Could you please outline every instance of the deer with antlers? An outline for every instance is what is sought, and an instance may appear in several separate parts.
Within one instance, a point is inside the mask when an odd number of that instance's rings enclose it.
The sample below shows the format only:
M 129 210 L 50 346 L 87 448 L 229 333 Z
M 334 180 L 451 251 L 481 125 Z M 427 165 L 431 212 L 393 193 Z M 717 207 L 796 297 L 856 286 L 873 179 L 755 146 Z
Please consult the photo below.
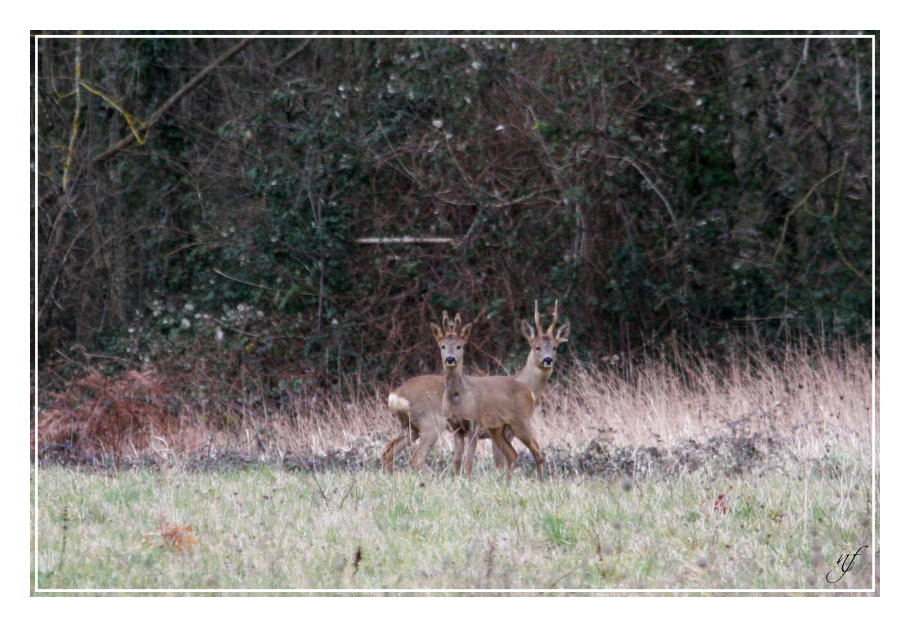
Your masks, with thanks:
M 414 442 L 419 442 L 409 461 L 411 468 L 417 470 L 424 467 L 427 456 L 440 435 L 449 428 L 442 414 L 442 405 L 445 382 L 443 375 L 422 375 L 408 380 L 389 394 L 388 406 L 401 422 L 401 432 L 387 444 L 382 453 L 383 465 L 388 472 L 392 472 L 395 456 Z M 535 301 L 534 327 L 522 319 L 520 329 L 531 347 L 524 368 L 513 378 L 529 387 L 537 399 L 554 370 L 556 347 L 567 341 L 570 327 L 568 323 L 556 329 L 558 314 L 558 301 L 554 306 L 552 321 L 548 329 L 544 331 L 541 323 L 537 302 Z M 454 433 L 455 443 L 454 474 L 461 473 L 464 456 L 466 429 L 456 429 Z M 495 445 L 494 458 L 498 467 L 502 467 L 507 460 Z M 471 463 L 476 442 L 474 438 L 469 440 Z M 511 442 L 512 432 L 510 427 L 504 429 L 503 435 Z M 489 437 L 485 433 L 479 437 Z
M 558 301 L 554 302 L 551 324 L 544 330 L 541 321 L 537 302 L 535 299 L 534 318 L 534 328 L 526 320 L 521 320 L 521 332 L 529 344 L 530 350 L 523 368 L 514 378 L 518 381 L 527 385 L 539 400 L 548 381 L 552 375 L 558 346 L 568 341 L 570 322 L 557 327 L 558 313 Z M 493 447 L 494 462 L 498 468 L 504 464 L 505 459 L 497 447 Z M 477 439 L 469 440 L 467 455 L 469 459 L 473 457 Z M 507 427 L 504 431 L 504 437 L 511 443 L 512 431 Z M 458 455 L 458 443 L 456 439 L 456 458 Z M 486 436 L 482 433 L 481 438 Z
M 554 304 L 551 324 L 545 332 L 542 326 L 537 301 L 535 301 L 534 319 L 535 323 L 535 328 L 523 319 L 521 323 L 521 333 L 529 343 L 530 349 L 525 365 L 515 378 L 519 381 L 529 386 L 538 398 L 552 374 L 555 363 L 556 348 L 569 340 L 570 323 L 563 324 L 557 330 L 558 310 L 558 300 Z
M 534 457 L 538 477 L 542 479 L 543 457 L 530 420 L 536 404 L 535 396 L 529 387 L 512 377 L 499 376 L 481 377 L 470 377 L 462 374 L 464 348 L 469 338 L 472 324 L 463 325 L 459 313 L 450 323 L 447 313 L 443 313 L 443 328 L 431 324 L 433 335 L 440 348 L 443 363 L 445 384 L 443 397 L 442 412 L 449 428 L 457 434 L 467 433 L 469 443 L 475 441 L 480 432 L 488 432 L 495 447 L 504 455 L 507 478 L 511 479 L 515 462 L 518 456 L 511 444 L 504 437 L 503 430 L 506 426 L 510 427 L 514 436 L 520 439 L 529 449 Z M 465 473 L 470 474 L 473 463 L 473 456 L 465 459 Z

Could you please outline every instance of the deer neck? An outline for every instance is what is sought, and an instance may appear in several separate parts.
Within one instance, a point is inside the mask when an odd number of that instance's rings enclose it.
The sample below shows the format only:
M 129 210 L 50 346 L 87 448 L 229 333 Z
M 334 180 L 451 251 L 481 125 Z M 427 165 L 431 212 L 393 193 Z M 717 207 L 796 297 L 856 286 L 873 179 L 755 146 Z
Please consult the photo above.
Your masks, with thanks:
M 514 378 L 529 387 L 537 398 L 539 396 L 549 379 L 552 373 L 552 368 L 540 368 L 532 351 L 528 356 L 525 366 L 522 369 Z
M 446 395 L 449 400 L 454 401 L 458 399 L 455 396 L 464 392 L 464 381 L 462 364 L 459 362 L 455 367 L 449 368 L 444 368 L 444 375 Z
M 469 430 L 469 425 L 464 421 L 465 411 L 465 405 L 467 398 L 464 379 L 462 375 L 462 364 L 458 363 L 454 368 L 444 368 L 445 386 L 443 404 L 443 413 L 449 428 L 455 431 L 464 431 Z

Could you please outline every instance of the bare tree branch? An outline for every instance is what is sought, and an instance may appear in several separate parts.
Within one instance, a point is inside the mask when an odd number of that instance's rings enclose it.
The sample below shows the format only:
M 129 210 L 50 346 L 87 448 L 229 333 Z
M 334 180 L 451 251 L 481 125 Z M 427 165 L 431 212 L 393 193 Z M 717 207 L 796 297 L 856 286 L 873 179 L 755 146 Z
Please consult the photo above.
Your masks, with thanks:
M 141 130 L 147 131 L 170 109 L 215 70 L 246 47 L 254 39 L 244 38 L 213 61 L 179 89 L 163 104 L 157 109 L 141 127 Z M 97 165 L 112 157 L 135 140 L 134 133 L 129 133 L 105 151 L 91 160 L 92 165 Z M 54 201 L 60 194 L 62 190 L 54 189 L 40 197 L 38 204 L 43 205 Z
M 221 55 L 180 88 L 160 107 L 156 110 L 142 126 L 142 130 L 148 130 L 169 110 L 212 72 L 238 53 L 251 42 L 252 38 L 245 38 Z M 96 165 L 108 159 L 134 141 L 134 135 L 130 133 L 103 153 L 92 159 L 92 163 Z

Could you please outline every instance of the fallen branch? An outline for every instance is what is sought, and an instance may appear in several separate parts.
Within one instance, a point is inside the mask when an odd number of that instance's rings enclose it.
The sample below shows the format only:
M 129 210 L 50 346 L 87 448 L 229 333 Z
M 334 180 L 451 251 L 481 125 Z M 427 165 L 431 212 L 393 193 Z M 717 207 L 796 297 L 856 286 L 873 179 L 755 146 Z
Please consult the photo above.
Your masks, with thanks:
M 423 237 L 404 236 L 400 237 L 366 237 L 355 239 L 356 243 L 361 244 L 454 244 L 456 243 L 456 239 L 449 237 Z

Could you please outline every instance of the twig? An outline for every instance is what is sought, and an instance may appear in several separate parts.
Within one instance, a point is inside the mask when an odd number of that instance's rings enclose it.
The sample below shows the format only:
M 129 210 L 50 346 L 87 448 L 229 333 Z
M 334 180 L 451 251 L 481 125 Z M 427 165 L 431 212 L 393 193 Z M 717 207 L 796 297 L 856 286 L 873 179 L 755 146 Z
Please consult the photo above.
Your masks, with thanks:
M 69 362 L 77 367 L 90 373 L 93 375 L 99 374 L 98 370 L 94 368 L 91 364 L 83 364 L 76 361 L 57 348 L 55 352 Z
M 795 67 L 792 74 L 780 89 L 776 93 L 776 97 L 779 99 L 783 93 L 794 79 L 803 63 L 807 60 L 808 56 L 809 38 L 805 38 L 802 54 Z
M 474 231 L 484 218 L 485 214 L 483 205 L 480 205 L 474 218 L 470 226 L 460 240 L 460 245 L 462 248 L 466 248 Z
M 69 524 L 69 514 L 68 505 L 64 505 L 62 516 L 62 542 L 57 571 L 62 571 L 64 565 L 64 561 L 66 553 Z
M 145 123 L 139 122 L 137 125 L 136 117 L 125 110 L 114 100 L 99 89 L 92 86 L 87 82 L 80 80 L 79 84 L 91 93 L 99 97 L 118 112 L 127 124 L 134 139 L 140 145 L 144 145 L 145 141 L 144 137 L 140 136 L 140 130 L 146 127 Z
M 837 255 L 848 269 L 868 285 L 874 289 L 870 280 L 854 266 L 850 262 L 846 257 L 838 241 L 833 229 L 829 231 L 830 239 Z M 840 201 L 842 196 L 843 180 L 843 174 L 845 171 L 849 153 L 845 152 L 843 156 L 842 162 L 840 170 L 841 176 L 839 176 L 837 190 L 834 201 L 834 209 L 831 217 L 836 217 L 839 211 Z
M 417 185 L 419 189 L 423 189 L 424 186 L 421 180 L 405 166 L 398 155 L 398 151 L 393 147 L 381 123 L 377 121 L 377 126 L 385 141 L 391 151 L 391 154 L 395 161 L 397 161 L 404 173 Z
M 227 279 L 243 284 L 261 289 L 274 291 L 279 293 L 283 291 L 282 290 L 272 287 L 254 283 L 250 282 L 231 276 L 216 268 L 212 268 L 213 272 Z
M 355 484 L 355 480 L 352 481 L 336 509 L 341 509 L 344 503 L 348 496 L 351 492 Z M 359 548 L 358 550 L 358 556 L 359 554 Z
M 316 476 L 315 471 L 312 476 L 326 505 L 334 507 L 336 509 L 340 510 L 353 488 L 356 482 L 357 481 L 353 479 L 347 490 L 337 505 L 329 498 L 323 489 Z
M 833 176 L 843 171 L 843 167 L 831 172 L 815 183 L 799 202 L 795 204 L 791 210 L 786 214 L 781 231 L 781 235 L 773 256 L 771 261 L 776 261 L 782 249 L 790 218 L 805 204 L 817 188 Z
M 509 200 L 505 200 L 497 203 L 489 203 L 487 206 L 494 209 L 499 209 L 514 205 L 523 203 L 536 197 L 547 191 L 551 191 L 551 189 L 541 189 L 529 193 L 523 196 Z M 435 193 L 434 197 L 445 203 L 457 206 L 477 206 L 477 201 L 468 201 L 450 200 L 442 197 L 439 193 Z
M 674 230 L 678 230 L 675 214 L 671 204 L 655 184 L 635 161 L 628 157 L 622 157 L 620 165 L 623 163 L 628 163 L 634 167 L 644 179 L 648 185 L 659 197 L 663 202 L 670 217 Z
M 318 488 L 321 495 L 326 505 L 331 504 L 316 476 L 316 472 L 310 474 L 311 475 Z
M 70 136 L 62 176 L 61 186 L 64 194 L 66 193 L 69 185 L 69 174 L 71 166 L 77 137 L 80 125 L 81 115 L 81 91 L 80 86 L 82 82 L 81 47 L 82 40 L 78 37 L 75 41 L 75 47 L 74 92 L 75 100 L 73 120 L 71 124 Z
M 357 244 L 453 244 L 457 244 L 457 239 L 450 237 L 428 237 L 402 236 L 400 237 L 362 237 L 355 240 Z
M 573 569 L 567 572 L 552 582 L 548 587 L 553 589 L 557 584 L 568 576 L 576 572 L 589 563 L 589 559 L 579 565 Z
M 310 44 L 312 40 L 305 40 L 304 43 L 289 53 L 283 58 L 275 65 L 275 69 L 277 69 L 284 65 L 288 63 L 295 58 L 305 50 Z

